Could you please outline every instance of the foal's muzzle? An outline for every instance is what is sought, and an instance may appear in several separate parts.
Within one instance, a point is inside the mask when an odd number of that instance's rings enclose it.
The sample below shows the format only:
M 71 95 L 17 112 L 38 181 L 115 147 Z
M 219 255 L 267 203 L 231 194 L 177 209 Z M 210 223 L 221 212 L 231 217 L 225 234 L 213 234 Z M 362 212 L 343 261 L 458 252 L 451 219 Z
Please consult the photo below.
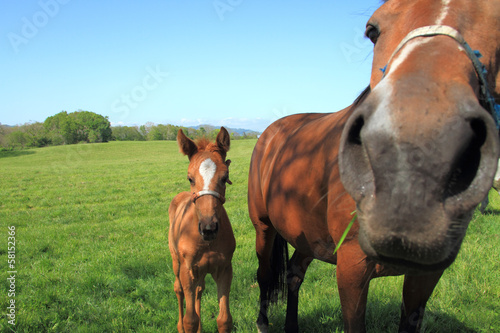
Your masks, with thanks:
M 208 241 L 214 240 L 217 236 L 217 235 L 219 228 L 219 223 L 210 221 L 211 222 L 205 222 L 201 221 L 199 224 L 199 232 L 203 239 L 203 240 Z

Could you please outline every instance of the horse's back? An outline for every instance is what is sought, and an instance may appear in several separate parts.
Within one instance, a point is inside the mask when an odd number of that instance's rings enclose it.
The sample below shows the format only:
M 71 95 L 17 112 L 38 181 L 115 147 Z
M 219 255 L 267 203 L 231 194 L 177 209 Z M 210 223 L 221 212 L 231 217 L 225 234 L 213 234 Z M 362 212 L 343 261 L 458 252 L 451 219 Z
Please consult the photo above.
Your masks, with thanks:
M 169 212 L 169 245 L 171 252 L 173 251 L 178 252 L 178 244 L 182 233 L 185 237 L 193 234 L 198 229 L 188 228 L 190 226 L 182 221 L 194 219 L 194 211 L 190 192 L 181 192 L 174 197 L 170 204 L 168 212 Z
M 248 199 L 250 215 L 262 216 L 267 215 L 264 194 L 270 181 L 270 177 L 273 169 L 275 159 L 282 150 L 286 148 L 287 139 L 304 124 L 308 123 L 310 120 L 319 118 L 323 114 L 299 114 L 295 115 L 289 116 L 280 119 L 271 124 L 261 135 L 255 147 L 252 155 L 249 173 L 248 190 Z
M 169 214 L 170 226 L 170 230 L 172 230 L 173 226 L 177 224 L 176 221 L 184 215 L 191 205 L 191 194 L 188 192 L 181 192 L 174 197 L 171 202 L 168 210 Z
M 328 261 L 333 261 L 333 258 L 315 254 L 319 248 L 330 247 L 333 241 L 331 235 L 334 221 L 329 221 L 330 199 L 335 196 L 335 207 L 346 210 L 338 214 L 339 222 L 343 219 L 349 222 L 349 217 L 342 218 L 354 210 L 354 204 L 343 188 L 339 179 L 337 157 L 341 132 L 348 114 L 347 109 L 333 114 L 300 114 L 282 118 L 271 125 L 260 137 L 253 154 L 250 169 L 248 196 L 250 216 L 256 228 L 263 228 L 266 220 L 290 243 L 296 248 L 300 248 L 303 252 Z

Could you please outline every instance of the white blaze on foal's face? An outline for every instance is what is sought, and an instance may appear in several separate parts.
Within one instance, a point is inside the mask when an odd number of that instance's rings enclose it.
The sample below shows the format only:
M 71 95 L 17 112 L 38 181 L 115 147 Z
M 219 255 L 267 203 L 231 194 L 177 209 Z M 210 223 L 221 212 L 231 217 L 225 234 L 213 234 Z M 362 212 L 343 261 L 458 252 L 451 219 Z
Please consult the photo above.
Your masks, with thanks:
M 212 180 L 216 172 L 216 164 L 209 157 L 200 164 L 199 171 L 199 172 L 203 179 L 203 190 L 205 191 L 209 190 L 209 187 Z

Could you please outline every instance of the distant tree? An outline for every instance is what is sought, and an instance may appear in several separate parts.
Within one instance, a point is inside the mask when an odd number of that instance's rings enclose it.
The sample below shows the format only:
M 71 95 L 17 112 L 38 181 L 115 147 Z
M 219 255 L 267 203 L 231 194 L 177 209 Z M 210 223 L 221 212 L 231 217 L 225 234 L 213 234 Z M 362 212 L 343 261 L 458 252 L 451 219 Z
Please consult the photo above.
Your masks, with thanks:
M 117 127 L 112 127 L 112 135 L 114 140 L 121 141 L 144 141 L 145 139 L 144 137 L 137 126 L 133 127 L 121 126 Z
M 215 140 L 220 131 L 220 129 L 216 129 L 212 130 L 209 134 L 208 137 L 210 140 Z
M 155 126 L 154 123 L 150 122 L 148 122 L 144 125 L 140 126 L 139 130 L 143 137 L 148 138 L 148 135 L 151 129 L 151 128 Z
M 92 112 L 86 111 L 79 111 L 69 114 L 68 116 L 73 119 L 73 120 L 76 125 L 77 141 L 92 142 L 108 142 L 111 138 L 112 133 L 110 123 L 107 117 Z
M 156 126 L 156 125 L 151 127 L 148 133 L 147 138 L 150 141 L 163 140 L 163 135 L 161 130 L 161 126 L 163 125 Z
M 65 110 L 55 115 L 46 119 L 44 123 L 44 126 L 47 131 L 51 132 L 51 137 L 56 138 L 62 138 L 65 144 L 72 144 L 80 142 L 108 142 L 112 137 L 111 127 L 108 118 L 89 111 L 78 111 L 68 114 Z
M 147 126 L 147 140 L 176 140 L 178 131 L 180 127 L 174 125 L 166 124 L 168 125 L 159 124 L 157 125 L 151 125 Z M 185 131 L 186 135 L 190 136 L 189 132 Z M 196 130 L 190 129 L 194 132 Z M 141 130 L 142 128 L 144 126 L 141 126 Z
M 43 147 L 49 145 L 51 142 L 49 136 L 42 123 L 36 122 L 34 123 L 28 123 L 5 130 L 5 135 L 2 141 L 2 146 L 6 148 L 13 149 L 21 149 L 29 147 Z
M 166 131 L 165 140 L 176 140 L 179 128 L 178 126 L 170 125 L 166 125 Z
M 0 124 L 0 147 L 8 148 L 7 147 L 7 135 L 10 131 L 10 128 L 4 125 Z
M 11 149 L 17 149 L 15 148 L 21 149 L 26 147 L 28 141 L 26 133 L 20 130 L 15 130 L 8 135 L 7 140 L 7 147 Z
M 63 144 L 72 144 L 77 143 L 77 133 L 76 125 L 73 119 L 69 117 L 67 111 L 63 111 L 53 116 L 49 117 L 45 120 L 44 125 L 45 129 L 50 132 L 52 137 L 56 136 L 63 137 Z
M 43 124 L 44 123 L 36 122 L 34 123 L 28 123 L 20 127 L 22 131 L 26 134 L 27 144 L 28 147 L 41 147 L 48 146 L 51 142 L 48 134 Z
M 180 127 L 186 135 L 188 137 L 191 139 L 197 139 L 199 137 L 197 133 L 198 133 L 196 129 L 189 127 L 182 127 L 184 126 Z
M 204 127 L 200 127 L 197 131 L 197 133 L 196 133 L 198 137 L 205 137 L 207 132 L 205 128 Z

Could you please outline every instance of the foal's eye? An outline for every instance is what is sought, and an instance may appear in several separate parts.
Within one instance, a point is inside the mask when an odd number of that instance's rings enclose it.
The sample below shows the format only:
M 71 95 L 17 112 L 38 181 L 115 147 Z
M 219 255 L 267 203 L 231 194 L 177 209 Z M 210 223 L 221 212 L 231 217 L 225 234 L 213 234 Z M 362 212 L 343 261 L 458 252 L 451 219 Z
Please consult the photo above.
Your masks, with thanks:
M 230 185 L 232 185 L 232 183 L 230 179 L 229 181 L 229 176 L 227 173 L 225 176 L 221 178 L 221 182 L 223 186 L 224 184 L 224 187 L 226 183 Z
M 366 37 L 370 39 L 373 44 L 376 44 L 377 41 L 379 36 L 380 36 L 380 32 L 378 28 L 375 26 L 371 24 L 368 24 L 366 28 L 365 35 Z
M 195 184 L 195 182 L 193 178 L 189 177 L 187 178 L 191 185 L 194 186 Z

